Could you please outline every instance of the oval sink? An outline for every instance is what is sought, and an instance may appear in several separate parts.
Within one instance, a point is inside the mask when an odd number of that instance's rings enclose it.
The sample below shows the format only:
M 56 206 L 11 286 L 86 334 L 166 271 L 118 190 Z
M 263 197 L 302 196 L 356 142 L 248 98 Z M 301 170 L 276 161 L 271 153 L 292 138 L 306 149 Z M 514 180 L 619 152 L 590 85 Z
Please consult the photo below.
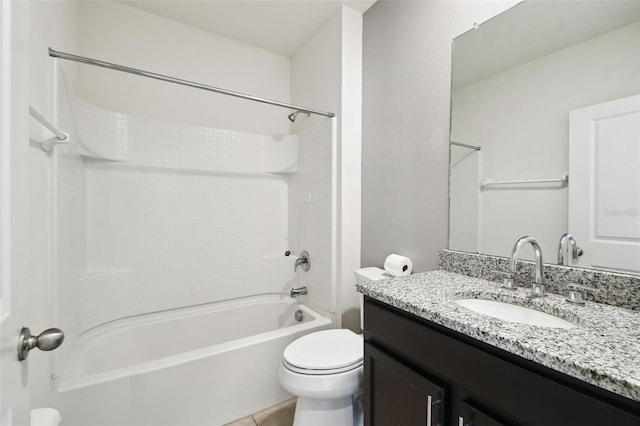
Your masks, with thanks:
M 561 318 L 533 309 L 512 304 L 490 300 L 482 299 L 459 299 L 454 302 L 459 305 L 478 313 L 507 321 L 543 327 L 571 329 L 576 327 L 576 325 Z

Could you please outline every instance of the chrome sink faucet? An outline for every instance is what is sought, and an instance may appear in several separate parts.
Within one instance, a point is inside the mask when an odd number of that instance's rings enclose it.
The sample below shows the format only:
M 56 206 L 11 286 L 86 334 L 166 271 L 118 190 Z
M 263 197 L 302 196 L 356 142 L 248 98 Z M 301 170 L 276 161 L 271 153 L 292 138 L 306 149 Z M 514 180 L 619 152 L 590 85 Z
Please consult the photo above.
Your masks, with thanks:
M 570 264 L 566 259 L 567 250 L 567 246 L 569 247 L 569 251 L 572 260 L 576 261 L 583 254 L 582 249 L 578 248 L 577 242 L 574 236 L 568 233 L 562 235 L 559 241 L 557 262 L 559 266 L 560 265 Z
M 510 273 L 515 275 L 517 268 L 519 257 L 519 253 L 522 246 L 528 243 L 532 245 L 535 255 L 535 275 L 534 280 L 532 283 L 532 290 L 535 296 L 540 297 L 545 295 L 545 286 L 543 282 L 543 263 L 542 250 L 539 244 L 535 238 L 528 236 L 523 236 L 517 240 L 512 249 L 510 261 Z

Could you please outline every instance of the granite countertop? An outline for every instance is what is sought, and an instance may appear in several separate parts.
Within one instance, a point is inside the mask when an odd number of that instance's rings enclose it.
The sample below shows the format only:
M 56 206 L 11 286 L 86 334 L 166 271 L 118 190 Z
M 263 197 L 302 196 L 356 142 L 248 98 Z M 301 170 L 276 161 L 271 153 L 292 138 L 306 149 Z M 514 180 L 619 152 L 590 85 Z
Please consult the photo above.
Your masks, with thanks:
M 549 294 L 542 298 L 532 298 L 530 288 L 519 288 L 515 291 L 501 288 L 501 284 L 483 279 L 470 277 L 446 271 L 432 271 L 403 277 L 356 284 L 358 291 L 375 299 L 478 340 L 571 376 L 634 400 L 640 401 L 640 312 L 587 301 L 585 306 L 577 306 L 567 303 L 564 296 Z M 540 327 L 504 321 L 476 313 L 453 302 L 462 298 L 475 298 L 502 301 L 533 308 L 562 318 L 576 324 L 577 328 L 567 329 Z

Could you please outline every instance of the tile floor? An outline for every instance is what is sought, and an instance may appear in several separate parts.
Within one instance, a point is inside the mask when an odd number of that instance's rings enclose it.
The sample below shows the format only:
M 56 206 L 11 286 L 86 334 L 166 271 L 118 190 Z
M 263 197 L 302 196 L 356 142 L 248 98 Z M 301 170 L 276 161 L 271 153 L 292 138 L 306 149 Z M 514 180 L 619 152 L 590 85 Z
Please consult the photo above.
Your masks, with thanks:
M 226 426 L 292 426 L 296 402 L 296 398 L 293 398 L 254 414 L 227 424 Z

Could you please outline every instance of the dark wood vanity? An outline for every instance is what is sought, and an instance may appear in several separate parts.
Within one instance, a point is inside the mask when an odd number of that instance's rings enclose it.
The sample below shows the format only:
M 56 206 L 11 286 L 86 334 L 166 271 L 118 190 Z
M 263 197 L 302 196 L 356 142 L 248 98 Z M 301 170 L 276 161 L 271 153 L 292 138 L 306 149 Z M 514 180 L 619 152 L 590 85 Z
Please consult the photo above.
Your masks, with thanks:
M 609 426 L 640 425 L 640 402 L 622 396 L 564 374 L 464 335 L 371 298 L 365 296 L 364 317 L 365 358 L 364 421 L 366 426 L 463 425 L 598 425 Z

